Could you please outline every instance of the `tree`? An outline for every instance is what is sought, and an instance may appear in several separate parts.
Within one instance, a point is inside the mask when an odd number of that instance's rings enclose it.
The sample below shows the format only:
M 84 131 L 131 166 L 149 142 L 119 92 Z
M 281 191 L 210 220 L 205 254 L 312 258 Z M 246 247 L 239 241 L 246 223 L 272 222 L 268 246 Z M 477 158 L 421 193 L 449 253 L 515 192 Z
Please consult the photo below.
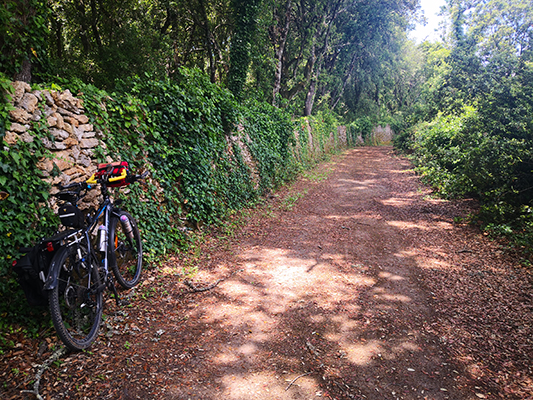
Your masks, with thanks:
M 32 67 L 46 64 L 47 56 L 46 51 L 47 29 L 47 20 L 48 8 L 45 0 L 6 0 L 0 8 L 0 71 L 15 80 L 30 82 L 32 77 Z
M 250 46 L 257 28 L 256 17 L 261 0 L 232 0 L 232 6 L 235 22 L 233 35 L 231 39 L 230 62 L 230 67 L 228 73 L 228 88 L 235 96 L 240 97 L 242 89 L 246 81 L 250 60 Z

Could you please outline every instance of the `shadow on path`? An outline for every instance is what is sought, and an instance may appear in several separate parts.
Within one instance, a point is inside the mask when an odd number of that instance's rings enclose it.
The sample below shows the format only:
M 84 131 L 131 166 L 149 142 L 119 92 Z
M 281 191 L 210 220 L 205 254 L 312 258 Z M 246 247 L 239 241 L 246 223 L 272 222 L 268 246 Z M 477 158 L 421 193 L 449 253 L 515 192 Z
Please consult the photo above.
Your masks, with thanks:
M 169 355 L 166 360 L 150 360 L 158 365 L 153 373 L 164 374 L 165 396 L 169 399 L 302 399 L 326 398 L 347 399 L 464 399 L 458 372 L 447 357 L 446 350 L 432 331 L 433 315 L 427 301 L 429 295 L 418 281 L 419 268 L 413 256 L 413 249 L 426 244 L 412 241 L 429 229 L 442 229 L 436 216 L 429 224 L 419 216 L 432 212 L 425 209 L 430 206 L 417 191 L 417 182 L 406 161 L 393 156 L 389 147 L 354 149 L 339 162 L 327 180 L 320 182 L 298 182 L 292 190 L 310 189 L 290 211 L 275 210 L 259 224 L 244 227 L 239 247 L 234 249 L 238 272 L 205 297 L 210 300 L 188 311 L 189 321 L 181 328 L 195 336 L 184 336 L 180 329 L 160 339 L 159 345 L 168 346 Z M 186 367 L 173 370 L 173 359 L 188 359 Z

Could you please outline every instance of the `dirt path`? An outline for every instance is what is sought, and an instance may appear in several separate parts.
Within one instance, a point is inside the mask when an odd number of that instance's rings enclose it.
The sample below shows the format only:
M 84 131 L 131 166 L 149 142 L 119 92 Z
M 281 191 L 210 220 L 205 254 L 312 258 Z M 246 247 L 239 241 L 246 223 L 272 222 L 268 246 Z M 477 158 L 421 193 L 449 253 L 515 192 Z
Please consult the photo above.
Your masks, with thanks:
M 209 348 L 203 368 L 209 368 L 217 378 L 208 380 L 218 388 L 207 389 L 203 397 L 235 399 L 312 399 L 328 393 L 339 398 L 463 399 L 456 382 L 457 372 L 439 345 L 436 337 L 425 328 L 432 322 L 432 312 L 427 305 L 427 294 L 417 281 L 417 265 L 411 254 L 412 240 L 403 231 L 410 228 L 409 210 L 417 196 L 415 187 L 408 188 L 412 175 L 406 171 L 408 164 L 390 156 L 390 148 L 368 148 L 353 152 L 335 167 L 328 179 L 318 184 L 311 184 L 309 192 L 295 203 L 289 212 L 277 212 L 244 231 L 246 238 L 237 251 L 239 273 L 221 285 L 217 302 L 203 311 L 207 323 L 222 326 L 230 335 L 224 343 Z M 293 187 L 292 199 L 310 185 L 307 181 L 302 187 Z M 287 390 L 290 382 L 299 376 L 298 380 Z M 185 393 L 177 391 L 178 398 Z
M 211 236 L 199 250 L 200 269 L 193 282 L 199 287 L 223 279 L 213 290 L 192 293 L 181 281 L 183 268 L 190 268 L 188 258 L 177 259 L 147 273 L 146 279 L 132 296 L 134 307 L 116 310 L 109 301 L 106 326 L 90 353 L 69 355 L 60 366 L 44 374 L 41 393 L 50 398 L 95 399 L 336 399 L 526 399 L 531 388 L 530 350 L 531 311 L 515 306 L 521 292 L 488 308 L 494 294 L 484 290 L 511 290 L 507 272 L 494 272 L 499 265 L 512 262 L 474 228 L 460 223 L 470 210 L 469 202 L 451 203 L 428 198 L 406 160 L 394 156 L 391 147 L 355 149 L 325 165 L 271 199 L 270 203 L 248 217 L 248 223 L 230 239 Z M 39 357 L 35 355 L 42 344 L 35 340 L 5 354 L 0 375 L 11 380 L 4 398 L 20 398 L 20 391 L 32 376 L 32 364 L 39 363 L 52 353 L 49 342 Z M 520 335 L 504 339 L 509 332 L 501 321 L 509 322 L 509 315 L 502 315 L 490 325 L 476 324 L 500 307 L 513 307 Z M 490 340 L 512 353 L 508 358 L 497 359 Z M 25 376 L 8 371 L 17 356 Z M 517 339 L 525 344 L 513 353 Z

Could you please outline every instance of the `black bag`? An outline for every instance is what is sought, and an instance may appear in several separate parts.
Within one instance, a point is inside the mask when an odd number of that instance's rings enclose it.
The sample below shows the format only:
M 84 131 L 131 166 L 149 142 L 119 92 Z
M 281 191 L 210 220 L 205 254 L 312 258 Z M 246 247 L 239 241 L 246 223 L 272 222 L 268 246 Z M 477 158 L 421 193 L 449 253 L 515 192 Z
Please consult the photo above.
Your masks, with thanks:
M 47 276 L 50 263 L 55 251 L 50 251 L 46 248 L 42 248 L 45 243 L 40 243 L 35 246 L 25 255 L 18 260 L 14 261 L 12 265 L 13 270 L 17 275 L 17 279 L 23 291 L 30 306 L 45 306 L 48 304 L 47 295 L 43 289 L 44 281 Z
M 84 223 L 84 219 L 82 211 L 75 206 L 69 203 L 67 203 L 59 207 L 58 211 L 58 215 L 62 224 L 65 226 L 69 227 L 78 228 L 76 229 L 82 228 Z
M 40 243 L 31 248 L 26 254 L 19 259 L 13 262 L 12 267 L 17 276 L 17 279 L 23 291 L 30 306 L 47 306 L 48 302 L 47 292 L 43 290 L 45 281 L 48 275 L 50 264 L 54 256 L 63 243 L 63 239 L 71 234 L 75 231 L 71 229 L 59 233 L 49 238 L 42 239 Z

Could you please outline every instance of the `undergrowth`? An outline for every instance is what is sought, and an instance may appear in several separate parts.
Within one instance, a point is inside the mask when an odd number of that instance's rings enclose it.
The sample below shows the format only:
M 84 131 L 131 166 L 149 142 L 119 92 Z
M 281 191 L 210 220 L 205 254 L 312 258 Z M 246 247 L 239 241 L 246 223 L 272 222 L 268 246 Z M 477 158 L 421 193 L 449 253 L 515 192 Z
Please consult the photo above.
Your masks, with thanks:
M 252 205 L 264 195 L 274 190 L 339 149 L 336 118 L 327 113 L 295 121 L 288 112 L 265 103 L 238 103 L 229 91 L 211 82 L 207 76 L 198 70 L 181 69 L 174 80 L 153 80 L 148 76 L 121 82 L 114 93 L 110 93 L 76 80 L 55 82 L 35 89 L 69 90 L 83 100 L 84 109 L 104 145 L 94 152 L 98 161 L 127 161 L 135 174 L 148 169 L 150 176 L 146 181 L 115 192 L 115 198 L 123 198 L 126 208 L 139 222 L 145 254 L 145 266 L 157 268 L 162 256 L 188 249 L 192 235 L 187 235 L 187 229 L 195 229 L 202 225 L 221 226 L 236 211 Z M 42 145 L 42 139 L 53 140 L 43 118 L 31 125 L 32 142 L 20 141 L 10 146 L 4 140 L 0 158 L 0 191 L 8 196 L 0 204 L 0 235 L 3 245 L 0 249 L 0 313 L 2 317 L 0 347 L 9 346 L 6 337 L 19 328 L 31 336 L 48 331 L 46 310 L 30 310 L 11 270 L 11 261 L 17 257 L 17 248 L 30 246 L 40 238 L 51 234 L 59 222 L 46 205 L 50 188 L 41 178 L 37 165 L 40 159 L 51 155 Z M 7 79 L 0 77 L 3 98 L 0 102 L 0 138 L 4 138 L 10 106 L 10 85 Z M 295 135 L 298 126 L 305 127 L 305 134 Z M 307 129 L 311 126 L 312 140 Z

